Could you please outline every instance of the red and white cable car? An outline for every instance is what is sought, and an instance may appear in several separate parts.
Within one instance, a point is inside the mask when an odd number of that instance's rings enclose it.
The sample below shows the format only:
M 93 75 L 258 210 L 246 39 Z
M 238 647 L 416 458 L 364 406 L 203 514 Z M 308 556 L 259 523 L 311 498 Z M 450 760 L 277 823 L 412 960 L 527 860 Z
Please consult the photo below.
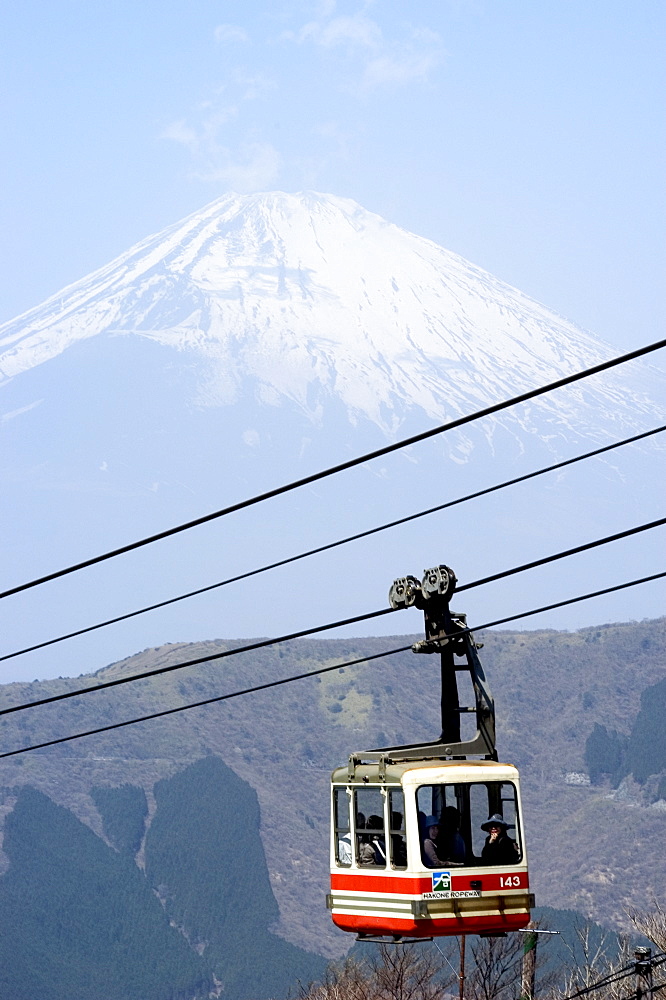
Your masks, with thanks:
M 530 891 L 518 772 L 513 765 L 496 761 L 494 704 L 465 617 L 449 613 L 448 602 L 455 587 L 455 574 L 443 565 L 427 571 L 421 583 L 411 576 L 395 581 L 389 596 L 393 607 L 417 606 L 425 610 L 426 640 L 413 647 L 415 652 L 440 652 L 442 668 L 442 736 L 435 742 L 351 754 L 348 765 L 333 772 L 331 812 L 331 891 L 326 900 L 335 925 L 364 939 L 402 940 L 465 934 L 500 934 L 527 926 L 534 901 Z M 456 672 L 469 671 L 475 695 L 475 707 L 459 706 Z M 476 712 L 476 735 L 465 743 L 460 740 L 460 715 L 465 712 Z

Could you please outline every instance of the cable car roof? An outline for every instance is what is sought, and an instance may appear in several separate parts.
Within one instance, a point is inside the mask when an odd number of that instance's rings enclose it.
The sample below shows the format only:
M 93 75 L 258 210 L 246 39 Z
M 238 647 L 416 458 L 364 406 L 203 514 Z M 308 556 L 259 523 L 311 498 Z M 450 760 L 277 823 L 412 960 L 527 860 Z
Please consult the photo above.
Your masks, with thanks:
M 518 777 L 518 770 L 513 764 L 484 760 L 431 760 L 426 760 L 384 764 L 380 775 L 380 763 L 357 763 L 354 777 L 350 782 L 347 765 L 333 770 L 331 781 L 335 784 L 405 784 L 469 782 L 486 780 L 501 781 L 516 781 Z

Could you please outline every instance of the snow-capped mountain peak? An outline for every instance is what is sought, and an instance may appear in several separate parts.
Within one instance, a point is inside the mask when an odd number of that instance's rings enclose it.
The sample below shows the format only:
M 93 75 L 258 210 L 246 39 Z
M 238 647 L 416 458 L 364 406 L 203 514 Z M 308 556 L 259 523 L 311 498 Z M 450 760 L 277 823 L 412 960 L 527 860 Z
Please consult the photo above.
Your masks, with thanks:
M 40 306 L 0 328 L 0 371 L 7 379 L 53 358 L 80 340 L 101 335 L 137 335 L 196 356 L 201 367 L 197 400 L 200 405 L 224 405 L 236 401 L 250 386 L 257 399 L 272 403 L 288 398 L 317 420 L 328 397 L 340 399 L 352 420 L 364 417 L 393 432 L 406 412 L 416 407 L 431 421 L 453 416 L 594 363 L 611 354 L 608 348 L 526 296 L 447 250 L 384 221 L 350 200 L 329 195 L 268 193 L 244 196 L 225 195 L 183 221 L 140 243 L 105 267 L 69 287 Z

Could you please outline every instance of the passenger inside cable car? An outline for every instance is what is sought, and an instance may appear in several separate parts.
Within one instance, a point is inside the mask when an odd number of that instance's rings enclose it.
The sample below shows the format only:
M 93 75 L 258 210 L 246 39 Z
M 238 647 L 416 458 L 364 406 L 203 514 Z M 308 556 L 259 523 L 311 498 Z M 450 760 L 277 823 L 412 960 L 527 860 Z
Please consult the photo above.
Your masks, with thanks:
M 507 865 L 517 861 L 519 856 L 517 843 L 509 837 L 507 831 L 510 824 L 506 823 L 500 814 L 494 814 L 481 828 L 488 833 L 482 852 L 483 863 L 487 865 Z
M 422 847 L 422 854 L 424 862 L 428 868 L 455 867 L 465 865 L 466 849 L 464 840 L 459 832 L 460 820 L 458 809 L 454 806 L 445 806 L 439 818 L 435 815 L 425 818 L 423 828 L 426 832 Z
M 417 791 L 417 807 L 419 815 L 426 814 L 422 834 L 421 855 L 424 866 L 429 868 L 482 866 L 517 863 L 522 859 L 519 844 L 507 836 L 507 829 L 516 827 L 517 808 L 515 787 L 509 782 L 476 782 L 469 783 L 430 785 L 420 786 Z M 493 824 L 494 834 L 489 824 Z
M 333 785 L 331 893 L 327 900 L 336 926 L 368 937 L 384 934 L 417 937 L 471 933 L 502 933 L 522 927 L 529 921 L 533 898 L 529 891 L 529 877 L 521 823 L 518 773 L 514 766 L 490 761 L 449 761 L 440 765 L 421 762 L 388 765 L 382 774 L 376 765 L 359 765 L 351 775 L 345 767 L 334 773 Z
M 415 793 L 421 861 L 424 869 L 479 867 L 520 863 L 522 859 L 515 787 L 512 782 L 487 781 L 420 785 Z M 408 852 L 404 794 L 403 789 L 361 786 L 348 789 L 339 786 L 335 788 L 336 860 L 338 867 L 349 867 L 353 864 L 367 868 L 406 869 Z M 350 806 L 355 816 L 352 853 L 352 832 L 350 822 Z M 388 836 L 385 827 L 385 816 L 389 821 Z M 507 833 L 515 829 L 515 840 Z

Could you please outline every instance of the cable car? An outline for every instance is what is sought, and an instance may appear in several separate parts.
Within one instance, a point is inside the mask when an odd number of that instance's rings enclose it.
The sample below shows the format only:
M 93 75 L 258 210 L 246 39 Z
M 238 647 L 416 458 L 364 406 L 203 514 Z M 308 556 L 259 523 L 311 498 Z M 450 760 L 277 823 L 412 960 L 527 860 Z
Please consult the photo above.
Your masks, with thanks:
M 447 566 L 427 570 L 421 582 L 410 576 L 395 581 L 388 596 L 393 608 L 417 606 L 425 613 L 426 638 L 412 647 L 415 653 L 440 653 L 442 689 L 442 735 L 435 742 L 352 753 L 346 766 L 332 772 L 330 860 L 331 880 L 327 902 L 334 924 L 367 940 L 406 940 L 465 934 L 496 935 L 526 927 L 535 900 L 530 892 L 518 770 L 512 764 L 497 762 L 494 704 L 466 618 L 448 611 L 457 578 Z M 468 672 L 476 698 L 474 707 L 460 707 L 456 673 Z M 468 712 L 476 714 L 476 734 L 471 740 L 461 741 L 461 714 Z

